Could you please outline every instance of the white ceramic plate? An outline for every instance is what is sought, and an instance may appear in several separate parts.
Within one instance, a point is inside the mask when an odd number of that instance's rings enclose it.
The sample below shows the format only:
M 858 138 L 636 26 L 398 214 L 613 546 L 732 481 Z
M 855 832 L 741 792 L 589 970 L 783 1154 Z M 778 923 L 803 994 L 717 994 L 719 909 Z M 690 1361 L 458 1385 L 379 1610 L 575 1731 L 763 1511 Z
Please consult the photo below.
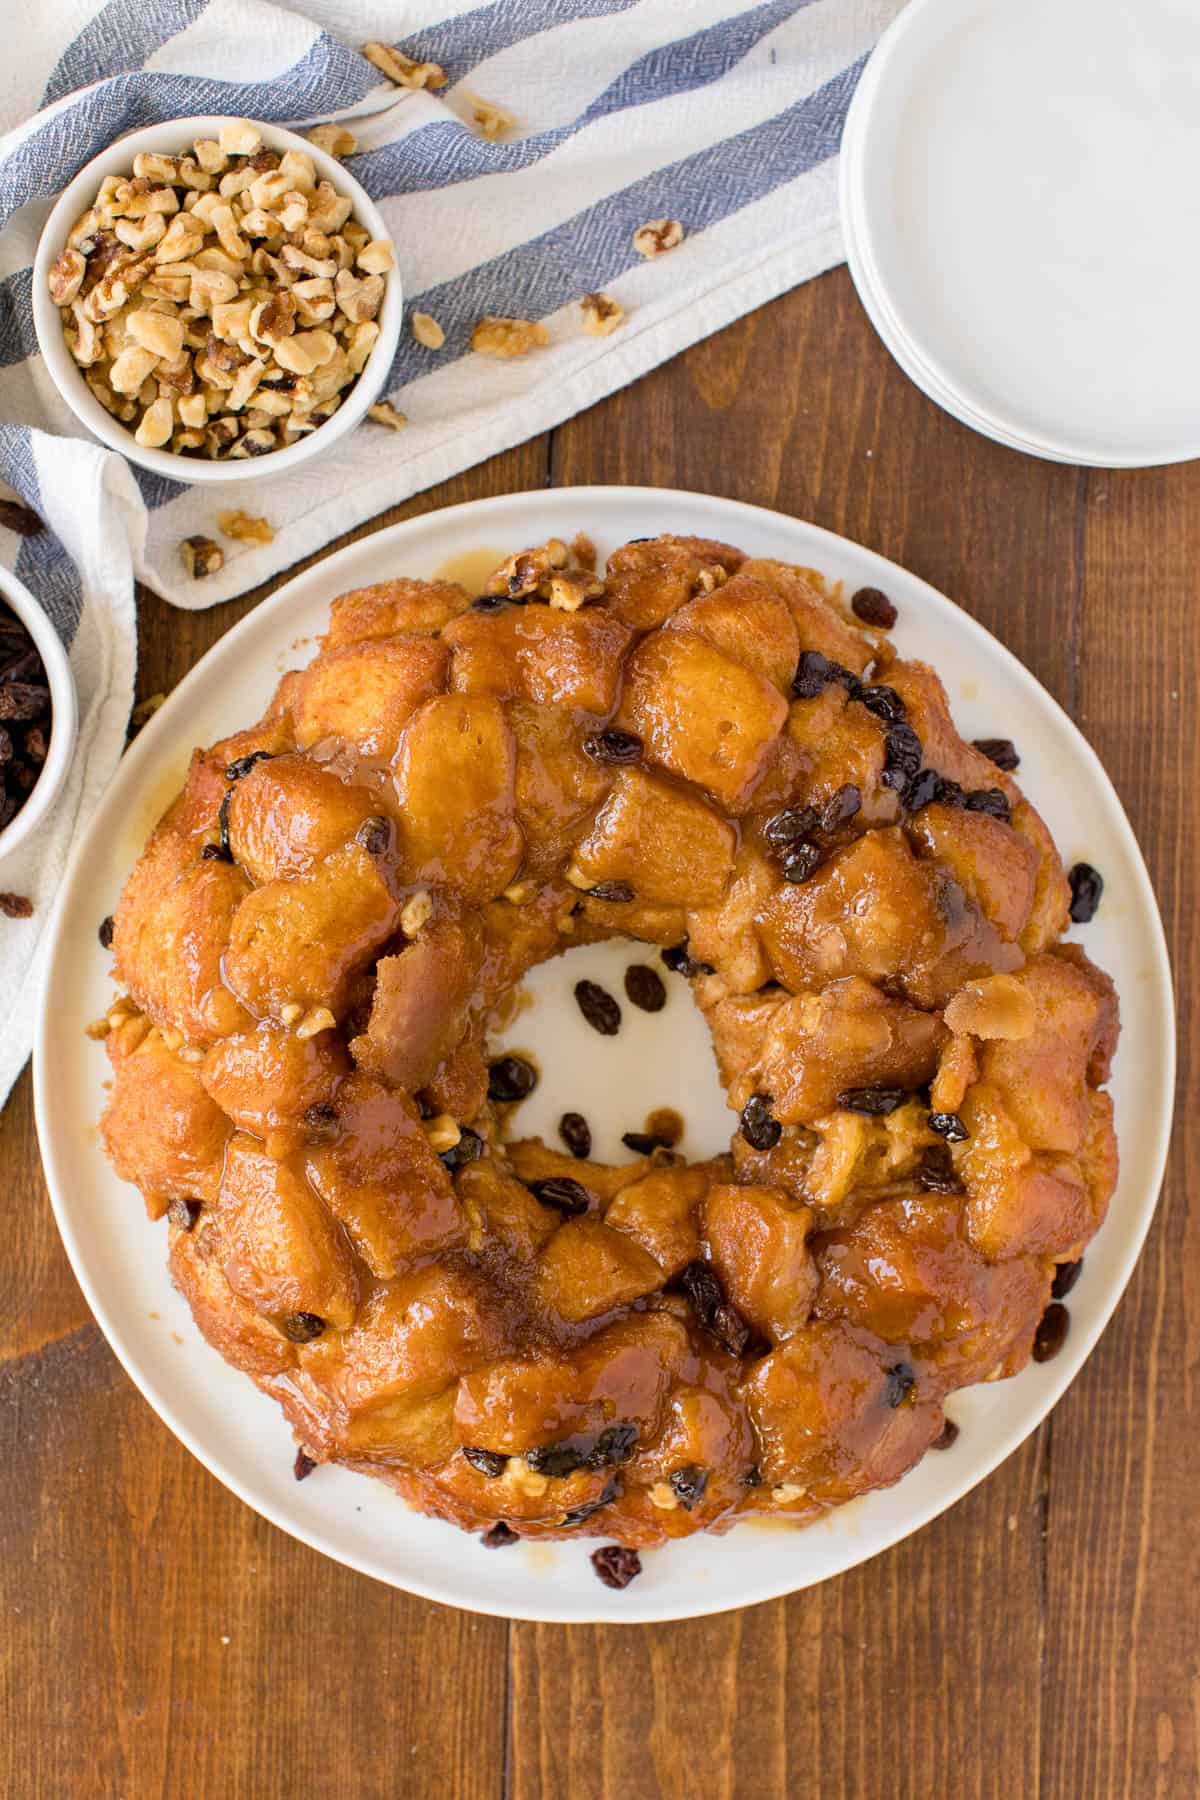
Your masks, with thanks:
M 880 39 L 854 97 L 844 131 L 839 184 L 851 271 L 868 311 L 892 353 L 920 387 L 965 422 L 1004 443 L 1056 461 L 1108 467 L 1162 464 L 1200 456 L 1195 403 L 1200 357 L 1190 297 L 1200 273 L 1191 170 L 1200 151 L 1200 129 L 1194 96 L 1200 13 L 1170 0 L 985 0 L 912 0 Z
M 667 490 L 610 488 L 548 490 L 452 507 L 375 534 L 294 579 L 229 632 L 188 676 L 132 746 L 71 865 L 55 919 L 34 1064 L 38 1126 L 51 1195 L 68 1255 L 98 1321 L 128 1372 L 169 1427 L 232 1491 L 281 1528 L 345 1564 L 426 1597 L 493 1614 L 552 1621 L 648 1621 L 702 1615 L 775 1597 L 834 1575 L 897 1542 L 948 1507 L 1006 1457 L 1048 1412 L 1084 1361 L 1127 1282 L 1154 1207 L 1165 1159 L 1173 1082 L 1173 1004 L 1161 924 L 1139 850 L 1100 763 L 1068 719 L 1014 657 L 941 595 L 881 557 L 813 526 L 738 503 Z M 951 1453 L 931 1455 L 897 1487 L 857 1501 L 803 1531 L 755 1524 L 646 1555 L 644 1575 L 622 1594 L 603 1588 L 590 1569 L 587 1541 L 485 1551 L 474 1537 L 411 1513 L 381 1483 L 328 1467 L 300 1485 L 292 1478 L 293 1440 L 278 1410 L 204 1344 L 166 1274 L 164 1228 L 147 1223 L 138 1194 L 111 1174 L 97 1139 L 107 1059 L 83 1029 L 112 999 L 109 963 L 95 935 L 149 829 L 177 789 L 190 752 L 257 717 L 282 671 L 305 660 L 337 592 L 397 574 L 427 575 L 448 559 L 481 548 L 503 551 L 584 529 L 603 555 L 627 538 L 671 531 L 723 537 L 755 553 L 819 567 L 836 580 L 884 587 L 899 606 L 898 646 L 937 661 L 964 733 L 1012 735 L 1022 752 L 1021 781 L 1053 829 L 1067 862 L 1086 856 L 1106 877 L 1103 905 L 1082 940 L 1120 987 L 1124 1030 L 1113 1084 L 1123 1159 L 1121 1184 L 1071 1300 L 1072 1332 L 1059 1358 L 1009 1381 L 953 1395 L 949 1410 L 963 1430 Z M 625 1008 L 627 1026 L 610 1042 L 580 1028 L 567 1004 L 523 1011 L 507 1037 L 535 1049 L 545 1072 L 521 1129 L 547 1125 L 567 1108 L 588 1114 L 602 1155 L 653 1106 L 674 1105 L 684 1113 L 692 1155 L 727 1143 L 734 1117 L 723 1106 L 699 1025 L 679 982 L 658 1022 Z M 653 951 L 611 945 L 582 951 L 535 974 L 532 986 L 555 996 L 592 966 L 619 992 L 622 966 Z

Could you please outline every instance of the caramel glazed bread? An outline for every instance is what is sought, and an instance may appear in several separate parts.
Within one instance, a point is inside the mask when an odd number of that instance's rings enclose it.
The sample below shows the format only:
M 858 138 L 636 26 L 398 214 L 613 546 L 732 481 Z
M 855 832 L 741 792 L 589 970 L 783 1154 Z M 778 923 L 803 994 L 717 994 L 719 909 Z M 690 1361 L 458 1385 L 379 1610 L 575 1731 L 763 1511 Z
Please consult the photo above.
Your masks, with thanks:
M 307 1459 L 380 1475 L 415 1507 L 473 1529 L 503 1521 L 523 1537 L 600 1533 L 635 1548 L 766 1512 L 803 1520 L 902 1476 L 942 1433 L 948 1393 L 1023 1368 L 1059 1262 L 1076 1259 L 1103 1219 L 1118 1165 L 1106 1079 L 1119 1025 L 1112 983 L 1062 937 L 1069 889 L 1048 829 L 1012 779 L 956 734 L 937 675 L 855 621 L 818 575 L 711 541 L 667 536 L 625 544 L 594 579 L 584 539 L 516 554 L 476 598 L 447 582 L 393 579 L 339 597 L 316 659 L 285 677 L 260 723 L 193 756 L 186 783 L 128 879 L 115 919 L 115 963 L 127 993 L 106 1020 L 114 1079 L 102 1129 L 112 1163 L 169 1222 L 171 1270 L 207 1340 L 283 1407 Z M 737 1128 L 728 1155 L 691 1167 L 667 1154 L 605 1167 L 505 1136 L 505 1107 L 489 1098 L 488 1032 L 527 969 L 571 945 L 615 937 L 662 946 L 706 1017 Z

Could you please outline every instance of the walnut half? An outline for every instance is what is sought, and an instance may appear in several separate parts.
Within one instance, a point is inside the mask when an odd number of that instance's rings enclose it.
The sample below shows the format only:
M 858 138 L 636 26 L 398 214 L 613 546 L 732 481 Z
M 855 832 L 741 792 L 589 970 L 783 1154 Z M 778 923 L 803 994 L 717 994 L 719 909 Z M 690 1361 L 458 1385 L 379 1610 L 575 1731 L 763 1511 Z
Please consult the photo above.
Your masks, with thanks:
M 652 259 L 678 246 L 684 239 L 684 228 L 678 220 L 663 218 L 646 222 L 633 233 L 633 245 L 638 254 L 647 259 Z
M 472 332 L 471 348 L 478 353 L 501 358 L 512 358 L 526 354 L 534 348 L 546 345 L 550 340 L 549 330 L 542 322 L 488 315 L 480 319 Z

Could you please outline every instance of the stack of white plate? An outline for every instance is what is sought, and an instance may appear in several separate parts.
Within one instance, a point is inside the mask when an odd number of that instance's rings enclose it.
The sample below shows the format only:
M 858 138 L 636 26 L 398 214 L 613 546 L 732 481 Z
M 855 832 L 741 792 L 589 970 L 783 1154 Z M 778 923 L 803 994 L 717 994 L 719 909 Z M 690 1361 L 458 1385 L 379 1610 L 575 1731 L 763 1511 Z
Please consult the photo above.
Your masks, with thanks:
M 1106 467 L 1157 465 L 1200 457 L 1200 0 L 912 0 L 878 43 L 851 106 L 843 141 L 840 202 L 849 263 L 862 302 L 889 350 L 917 385 L 958 419 L 1001 443 L 1051 460 Z

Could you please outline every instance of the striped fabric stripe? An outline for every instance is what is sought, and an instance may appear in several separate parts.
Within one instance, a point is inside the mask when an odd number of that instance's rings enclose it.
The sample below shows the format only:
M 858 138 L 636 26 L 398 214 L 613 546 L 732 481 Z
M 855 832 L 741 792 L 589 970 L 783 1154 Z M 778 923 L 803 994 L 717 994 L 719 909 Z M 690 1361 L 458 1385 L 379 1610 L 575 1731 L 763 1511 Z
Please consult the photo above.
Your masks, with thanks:
M 344 527 L 553 421 L 552 392 L 563 395 L 560 417 L 693 340 L 700 320 L 724 320 L 835 257 L 832 167 L 842 122 L 865 55 L 902 0 L 431 0 L 403 8 L 411 27 L 399 47 L 445 68 L 450 84 L 436 93 L 396 93 L 359 51 L 379 15 L 373 0 L 310 0 L 320 19 L 258 0 L 63 0 L 0 83 L 0 224 L 6 226 L 0 296 L 0 416 L 75 435 L 78 429 L 41 371 L 32 324 L 30 260 L 48 201 L 90 158 L 125 130 L 191 113 L 225 112 L 302 125 L 330 115 L 348 119 L 365 140 L 352 168 L 389 219 L 409 300 L 440 319 L 447 343 L 432 353 L 405 334 L 390 369 L 389 396 L 412 416 L 409 432 L 386 441 L 368 424 L 338 446 L 333 473 L 273 482 L 265 467 L 254 498 L 278 533 L 272 547 L 228 547 L 226 569 L 199 593 L 187 587 L 174 552 L 180 537 L 211 523 L 212 502 L 182 484 L 132 471 L 151 525 L 140 572 L 182 605 L 220 600 L 316 548 L 318 530 Z M 520 365 L 490 363 L 470 352 L 471 328 L 485 312 L 549 320 L 554 344 Z M 79 608 L 79 582 L 45 537 L 11 548 L 68 633 Z M 28 497 L 53 460 L 40 438 L 36 468 L 27 430 L 0 427 L 0 477 Z M 573 303 L 595 289 L 611 289 L 630 311 L 626 327 L 606 341 L 582 337 Z M 633 230 L 652 216 L 679 217 L 688 234 L 682 250 L 648 265 L 632 249 Z M 518 113 L 519 130 L 493 142 L 471 129 L 467 87 Z M 41 109 L 22 122 L 17 97 L 40 94 Z

